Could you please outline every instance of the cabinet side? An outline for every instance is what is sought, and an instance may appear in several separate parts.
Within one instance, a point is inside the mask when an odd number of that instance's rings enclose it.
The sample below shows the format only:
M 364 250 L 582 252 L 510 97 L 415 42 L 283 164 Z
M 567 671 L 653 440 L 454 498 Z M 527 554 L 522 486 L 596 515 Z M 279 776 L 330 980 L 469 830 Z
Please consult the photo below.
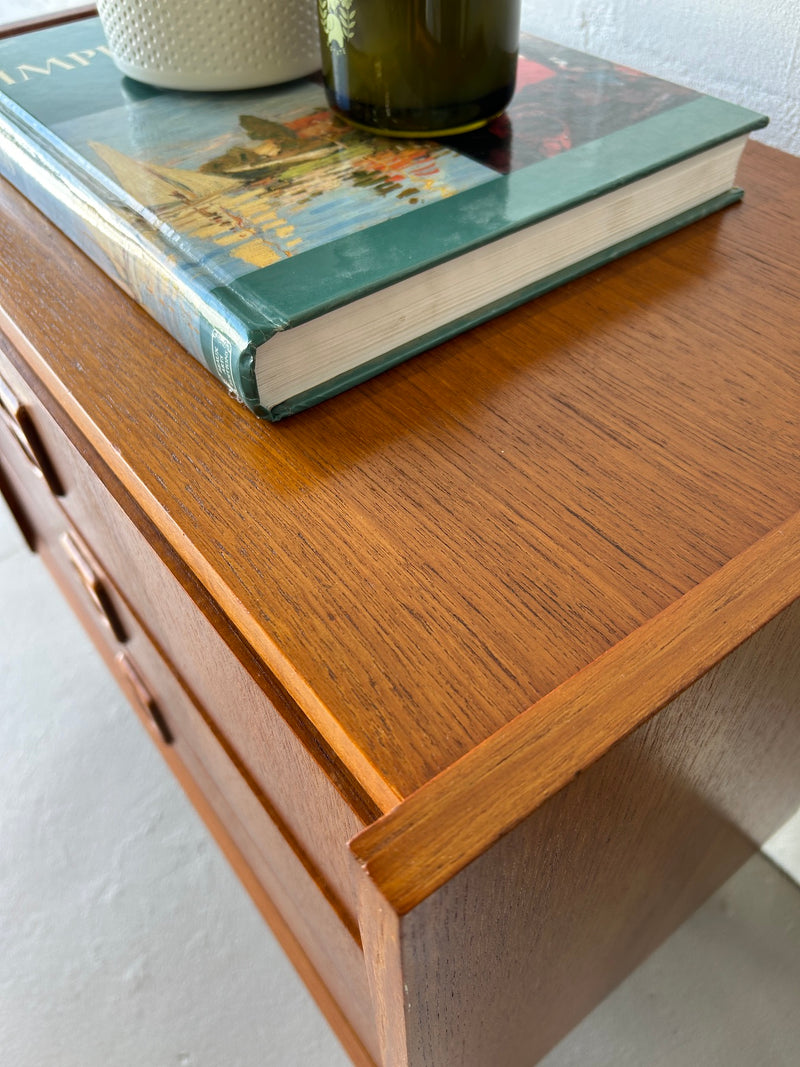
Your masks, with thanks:
M 392 921 L 367 913 L 361 926 L 367 960 L 391 961 L 372 968 L 373 995 L 381 1002 L 385 1067 L 480 1067 L 494 1061 L 509 1067 L 531 1067 L 740 866 L 800 803 L 800 606 L 798 599 L 638 728 L 427 897 Z M 361 896 L 364 908 L 388 908 L 373 886 Z

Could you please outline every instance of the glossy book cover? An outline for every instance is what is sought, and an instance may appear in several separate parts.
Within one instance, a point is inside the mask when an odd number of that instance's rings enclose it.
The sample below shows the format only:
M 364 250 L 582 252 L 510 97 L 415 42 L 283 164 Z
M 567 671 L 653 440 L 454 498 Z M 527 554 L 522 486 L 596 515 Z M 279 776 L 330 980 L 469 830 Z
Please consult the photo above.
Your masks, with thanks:
M 761 116 L 631 70 L 534 38 L 523 38 L 515 97 L 506 113 L 481 131 L 442 141 L 388 139 L 356 130 L 331 113 L 318 78 L 305 79 L 265 90 L 209 94 L 157 90 L 120 75 L 112 60 L 96 18 L 18 36 L 0 43 L 0 169 L 69 236 L 252 409 L 273 419 L 318 401 L 447 335 L 430 338 L 420 323 L 418 345 L 408 346 L 275 410 L 265 411 L 255 387 L 253 355 L 271 336 L 588 198 L 762 124 Z

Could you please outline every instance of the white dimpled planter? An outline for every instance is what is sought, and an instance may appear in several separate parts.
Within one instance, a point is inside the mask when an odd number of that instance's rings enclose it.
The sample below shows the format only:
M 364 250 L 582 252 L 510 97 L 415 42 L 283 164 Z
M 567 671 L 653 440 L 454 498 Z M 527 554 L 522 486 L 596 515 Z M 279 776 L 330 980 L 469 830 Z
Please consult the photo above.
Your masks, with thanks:
M 125 0 L 98 0 L 98 12 L 115 62 L 123 73 L 142 82 L 168 89 L 217 91 L 252 88 L 286 81 L 314 72 L 320 66 L 316 5 L 316 0 Z

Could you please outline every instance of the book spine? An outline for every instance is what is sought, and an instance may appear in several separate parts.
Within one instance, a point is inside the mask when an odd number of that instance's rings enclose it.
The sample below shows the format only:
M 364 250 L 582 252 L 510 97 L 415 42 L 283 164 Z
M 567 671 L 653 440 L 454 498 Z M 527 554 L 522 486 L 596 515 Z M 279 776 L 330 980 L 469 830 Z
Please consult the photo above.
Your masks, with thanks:
M 126 216 L 130 209 L 116 207 L 90 188 L 70 166 L 0 110 L 0 172 L 8 180 L 204 366 L 221 381 L 236 398 L 258 414 L 262 414 L 255 381 L 255 350 L 269 333 L 248 321 L 246 307 L 233 297 L 229 302 L 219 290 L 212 292 L 201 276 L 186 280 L 176 271 L 167 253 L 148 240 Z

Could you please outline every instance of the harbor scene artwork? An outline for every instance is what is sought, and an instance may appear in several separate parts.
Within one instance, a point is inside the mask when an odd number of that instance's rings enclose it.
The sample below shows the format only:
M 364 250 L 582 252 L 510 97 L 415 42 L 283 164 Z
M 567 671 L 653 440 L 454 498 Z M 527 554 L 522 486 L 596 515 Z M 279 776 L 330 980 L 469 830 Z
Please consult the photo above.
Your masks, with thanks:
M 441 142 L 384 138 L 349 126 L 328 108 L 321 82 L 313 78 L 264 91 L 205 94 L 159 91 L 122 78 L 123 104 L 55 124 L 54 130 L 108 186 L 109 178 L 120 192 L 117 207 L 145 245 L 155 245 L 162 257 L 191 283 L 224 286 L 250 272 L 449 197 L 673 107 L 696 94 L 624 68 L 533 38 L 524 38 L 515 97 L 506 113 L 481 131 Z M 129 253 L 116 272 L 128 282 L 140 267 Z M 97 234 L 108 257 L 119 253 Z
M 214 94 L 161 91 L 118 75 L 109 57 L 106 92 L 98 94 L 98 109 L 51 124 L 72 162 L 65 161 L 64 174 L 76 174 L 96 188 L 101 214 L 77 191 L 70 208 L 55 201 L 49 206 L 54 221 L 191 352 L 201 348 L 200 324 L 214 305 L 215 329 L 242 329 L 226 298 L 230 284 L 261 270 L 279 286 L 280 264 L 361 231 L 372 230 L 390 266 L 394 243 L 380 244 L 380 225 L 529 167 L 527 182 L 534 182 L 537 163 L 674 107 L 697 95 L 634 71 L 533 38 L 526 38 L 520 58 L 517 91 L 508 111 L 482 130 L 445 141 L 391 139 L 364 132 L 345 123 L 329 109 L 320 80 L 312 78 L 272 89 Z M 428 213 L 431 226 L 448 225 L 446 214 Z
M 164 93 L 61 124 L 55 132 L 124 193 L 119 209 L 130 208 L 130 221 L 180 268 L 209 272 L 221 286 L 249 272 L 496 178 L 496 172 L 448 147 L 434 142 L 390 140 L 359 131 L 337 118 L 327 107 L 321 87 L 312 80 L 273 93 L 196 94 Z

